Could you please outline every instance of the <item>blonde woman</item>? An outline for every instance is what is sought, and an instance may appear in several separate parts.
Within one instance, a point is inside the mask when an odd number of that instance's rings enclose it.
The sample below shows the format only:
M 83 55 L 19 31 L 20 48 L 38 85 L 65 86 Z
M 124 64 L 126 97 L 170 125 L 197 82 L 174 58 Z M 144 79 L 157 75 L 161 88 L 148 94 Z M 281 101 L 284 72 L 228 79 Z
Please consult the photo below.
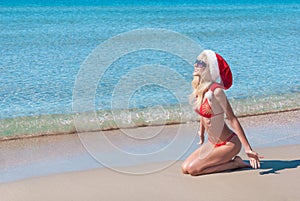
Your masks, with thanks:
M 195 111 L 200 115 L 200 124 L 198 133 L 200 138 L 199 144 L 203 144 L 204 140 L 204 133 L 206 132 L 208 136 L 208 141 L 189 156 L 182 165 L 182 171 L 184 174 L 197 175 L 207 174 L 247 167 L 258 168 L 260 167 L 259 155 L 253 151 L 241 126 L 230 105 L 224 92 L 224 91 L 232 86 L 232 75 L 229 66 L 223 58 L 218 54 L 211 50 L 205 50 L 198 56 L 194 66 L 193 78 L 192 85 L 194 90 L 191 96 L 194 100 Z M 243 144 L 244 149 L 249 158 L 250 165 L 246 163 L 237 155 L 240 151 Z

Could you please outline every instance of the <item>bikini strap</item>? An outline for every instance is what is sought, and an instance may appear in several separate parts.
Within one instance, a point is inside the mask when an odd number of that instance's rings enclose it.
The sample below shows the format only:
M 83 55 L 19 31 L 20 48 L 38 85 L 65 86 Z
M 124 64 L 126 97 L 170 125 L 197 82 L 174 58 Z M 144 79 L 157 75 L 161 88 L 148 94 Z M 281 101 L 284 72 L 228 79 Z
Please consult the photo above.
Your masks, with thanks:
M 220 88 L 225 89 L 225 87 L 217 83 L 213 83 L 210 87 L 210 90 L 213 92 L 216 88 Z
M 212 99 L 214 90 L 217 88 L 220 88 L 225 89 L 224 86 L 221 85 L 217 83 L 213 83 L 205 93 L 204 98 L 205 99 L 213 100 Z M 198 98 L 198 96 L 195 97 Z

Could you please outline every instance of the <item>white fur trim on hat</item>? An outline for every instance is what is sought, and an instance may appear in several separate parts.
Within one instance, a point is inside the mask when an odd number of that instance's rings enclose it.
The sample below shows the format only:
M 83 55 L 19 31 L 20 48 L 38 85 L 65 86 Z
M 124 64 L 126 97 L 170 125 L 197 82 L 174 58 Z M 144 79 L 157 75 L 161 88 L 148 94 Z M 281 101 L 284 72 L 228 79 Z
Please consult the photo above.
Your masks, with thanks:
M 213 81 L 215 81 L 219 78 L 220 74 L 218 63 L 217 56 L 216 58 L 216 53 L 214 51 L 210 50 L 206 50 L 202 51 L 207 55 L 208 62 L 210 65 L 210 70 L 211 76 Z

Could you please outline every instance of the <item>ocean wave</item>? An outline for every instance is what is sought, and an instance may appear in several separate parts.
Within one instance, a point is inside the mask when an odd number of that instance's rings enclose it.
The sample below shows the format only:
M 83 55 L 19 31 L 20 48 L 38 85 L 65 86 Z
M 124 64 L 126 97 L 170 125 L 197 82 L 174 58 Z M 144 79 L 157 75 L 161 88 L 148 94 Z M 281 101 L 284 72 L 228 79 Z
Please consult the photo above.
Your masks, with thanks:
M 132 109 L 94 111 L 74 114 L 58 114 L 31 116 L 20 117 L 14 118 L 0 119 L 0 139 L 3 140 L 14 139 L 28 137 L 48 135 L 66 134 L 70 133 L 94 131 L 104 131 L 118 129 L 122 129 L 146 126 L 168 125 L 186 123 L 197 121 L 199 117 L 188 103 L 184 104 L 180 104 L 163 106 L 155 106 L 146 108 Z M 276 95 L 257 98 L 237 99 L 231 99 L 229 100 L 235 113 L 238 117 L 241 117 L 296 110 L 300 110 L 300 102 L 298 101 L 300 97 L 300 93 L 290 93 L 292 94 Z

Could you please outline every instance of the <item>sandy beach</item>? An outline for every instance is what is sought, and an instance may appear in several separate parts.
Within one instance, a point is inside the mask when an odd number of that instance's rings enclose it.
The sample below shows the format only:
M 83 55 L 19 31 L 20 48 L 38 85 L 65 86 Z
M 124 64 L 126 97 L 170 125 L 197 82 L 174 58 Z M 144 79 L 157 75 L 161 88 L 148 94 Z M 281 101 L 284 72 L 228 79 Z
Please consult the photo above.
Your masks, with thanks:
M 268 0 L 218 1 L 178 0 L 174 1 L 120 0 L 58 0 L 48 1 L 26 0 L 3 0 L 0 4 L 1 27 L 0 82 L 0 201 L 190 201 L 300 201 L 299 183 L 300 179 L 300 86 L 299 50 L 300 2 L 294 0 L 286 1 Z M 224 130 L 222 118 L 229 122 L 247 149 L 248 145 L 233 116 L 223 92 L 223 89 L 234 113 L 238 117 L 253 151 L 262 156 L 260 169 L 247 168 L 200 176 L 190 176 L 182 173 L 181 166 L 185 159 L 200 146 L 208 145 L 201 150 L 201 159 L 211 150 L 221 153 L 222 149 L 209 141 L 206 134 L 204 144 L 199 146 L 199 115 L 207 117 L 205 129 L 211 132 L 210 140 L 223 144 L 230 139 L 228 129 Z M 245 163 L 250 163 L 243 147 L 238 155 Z M 226 133 L 229 137 L 217 136 Z M 193 111 L 197 105 L 199 112 Z
M 90 149 L 83 145 L 81 137 L 76 135 L 70 135 L 52 136 L 14 140 L 0 142 L 1 146 L 1 182 L 0 187 L 1 201 L 25 201 L 52 200 L 72 201 L 125 200 L 223 200 L 270 200 L 281 201 L 286 200 L 295 201 L 300 200 L 300 195 L 298 182 L 300 178 L 300 170 L 299 117 L 300 111 L 288 112 L 240 118 L 242 124 L 254 149 L 265 157 L 261 163 L 261 169 L 256 170 L 246 169 L 195 177 L 181 174 L 180 165 L 185 157 L 197 147 L 197 139 L 192 133 L 197 127 L 196 123 L 150 128 L 153 132 L 157 128 L 161 135 L 155 137 L 154 143 L 137 143 L 141 141 L 129 141 L 137 146 L 142 145 L 146 153 L 160 147 L 160 142 L 170 143 L 167 136 L 176 139 L 178 148 L 171 153 L 180 150 L 180 145 L 190 144 L 182 155 L 170 154 L 169 158 L 163 155 L 155 160 L 151 158 L 133 163 L 125 158 L 121 163 L 114 163 L 118 158 L 112 155 L 112 162 L 109 167 L 104 168 L 107 164 L 99 162 L 96 152 L 109 155 L 109 150 L 104 151 L 105 146 L 98 143 L 96 149 Z M 117 145 L 134 153 L 140 151 L 139 149 L 134 150 L 127 147 L 128 140 L 123 139 L 119 131 L 111 131 L 105 133 L 111 141 L 118 141 Z M 132 134 L 143 133 L 145 138 L 147 128 L 132 129 Z M 269 135 L 268 142 L 255 136 L 259 134 L 263 136 Z M 245 155 L 242 150 L 240 156 L 247 162 Z M 93 158 L 86 150 L 94 152 Z M 88 133 L 88 136 L 98 135 L 94 133 Z M 184 138 L 190 139 L 185 143 Z M 161 143 L 162 148 L 166 145 Z

